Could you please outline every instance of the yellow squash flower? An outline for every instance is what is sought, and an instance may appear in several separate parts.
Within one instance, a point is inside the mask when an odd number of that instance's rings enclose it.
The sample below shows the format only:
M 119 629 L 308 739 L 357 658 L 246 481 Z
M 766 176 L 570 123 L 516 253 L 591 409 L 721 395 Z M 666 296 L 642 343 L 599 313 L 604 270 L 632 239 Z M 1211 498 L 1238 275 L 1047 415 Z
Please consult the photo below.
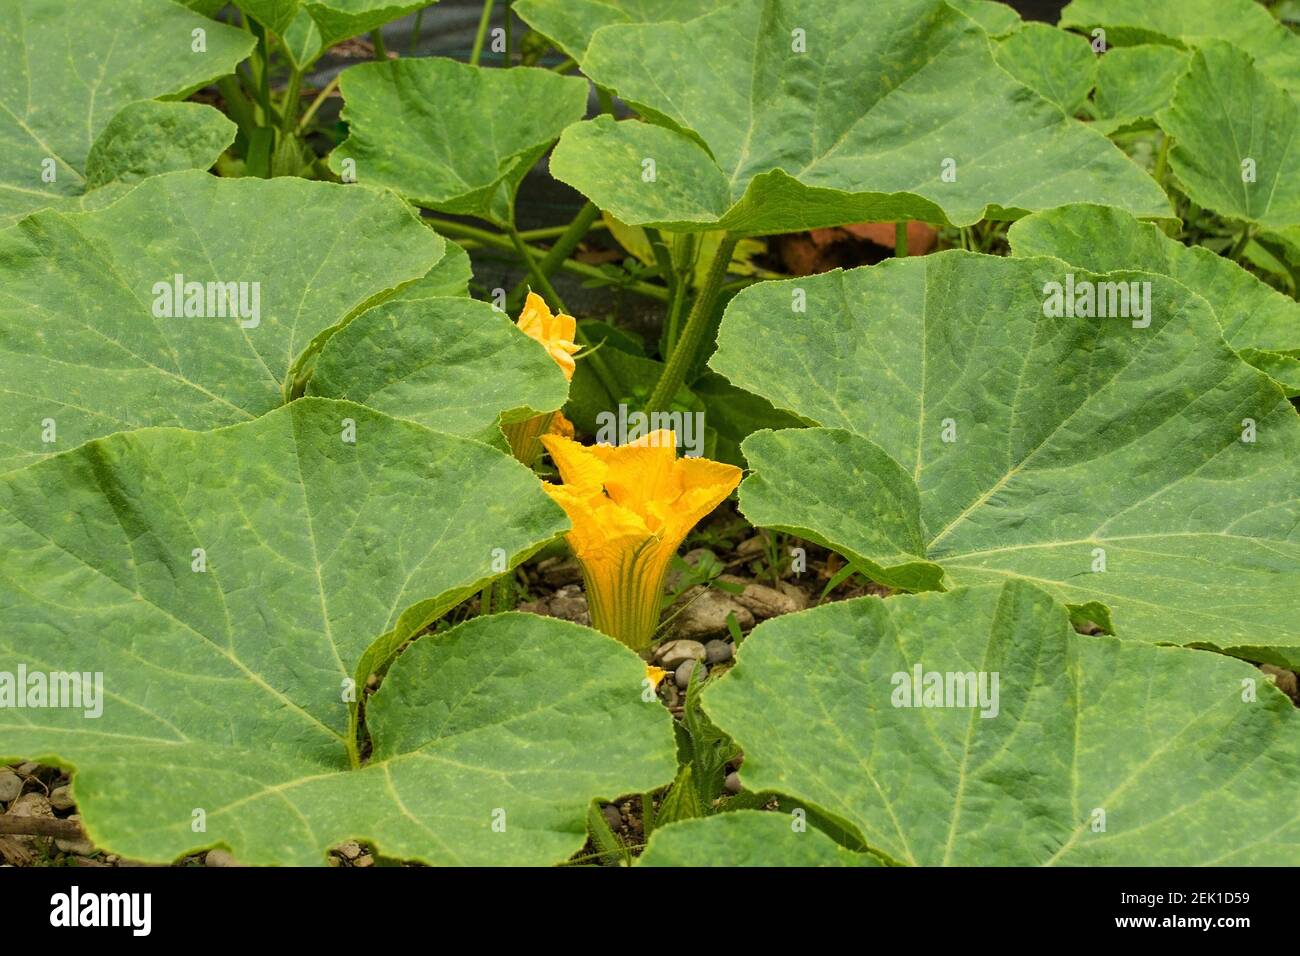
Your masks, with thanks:
M 535 293 L 530 292 L 516 324 L 526 334 L 541 343 L 564 372 L 566 379 L 571 380 L 576 367 L 573 356 L 580 348 L 574 341 L 576 333 L 576 319 L 566 314 L 553 315 L 543 298 Z
M 554 361 L 559 365 L 567 380 L 571 380 L 576 367 L 573 355 L 580 348 L 573 341 L 576 331 L 576 319 L 565 314 L 553 315 L 542 298 L 530 292 L 516 324 L 523 332 L 542 344 Z M 560 412 L 556 411 L 501 426 L 515 458 L 531 468 L 535 465 L 541 453 L 540 436 L 549 432 L 573 437 L 573 426 Z
M 541 437 L 565 484 L 544 484 L 545 491 L 564 509 L 574 526 L 566 538 L 582 567 L 592 625 L 639 652 L 648 646 L 657 628 L 664 583 L 671 559 L 690 530 L 730 494 L 742 478 L 739 467 L 699 458 L 677 458 L 675 433 L 661 429 L 624 446 L 584 445 L 558 435 Z

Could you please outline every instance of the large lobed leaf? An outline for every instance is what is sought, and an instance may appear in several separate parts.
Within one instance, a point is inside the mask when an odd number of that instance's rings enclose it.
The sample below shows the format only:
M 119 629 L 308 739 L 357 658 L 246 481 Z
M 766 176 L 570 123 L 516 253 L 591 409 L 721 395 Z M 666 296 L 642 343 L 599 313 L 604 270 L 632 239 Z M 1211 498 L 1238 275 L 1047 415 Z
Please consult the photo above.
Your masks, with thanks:
M 996 61 L 1020 82 L 1058 106 L 1069 116 L 1077 113 L 1094 84 L 1098 67 L 1097 58 L 1087 40 L 1077 35 L 1040 23 L 1029 23 L 1002 40 L 996 47 Z
M 1013 225 L 1008 237 L 1015 256 L 1053 256 L 1094 273 L 1133 269 L 1170 276 L 1205 298 L 1216 312 L 1226 341 L 1251 363 L 1271 374 L 1291 397 L 1300 392 L 1300 303 L 1272 289 L 1234 262 L 1203 247 L 1189 247 L 1169 237 L 1152 224 L 1142 223 L 1113 207 L 1074 205 L 1031 215 Z
M 398 658 L 367 710 L 374 750 L 363 770 L 349 770 L 348 745 L 357 694 L 403 642 L 498 573 L 498 555 L 514 564 L 563 531 L 568 523 L 525 468 L 500 452 L 346 403 L 308 397 L 250 423 L 206 433 L 154 428 L 112 436 L 0 478 L 0 658 L 6 670 L 103 672 L 105 698 L 101 717 L 66 709 L 4 709 L 0 729 L 0 759 L 36 758 L 75 768 L 74 789 L 87 831 L 100 847 L 140 859 L 166 861 L 194 848 L 224 844 L 246 863 L 321 864 L 328 846 L 348 838 L 372 839 L 385 854 L 435 863 L 550 863 L 580 848 L 589 800 L 657 785 L 671 779 L 673 747 L 668 715 L 639 698 L 645 669 L 635 655 L 584 628 L 522 615 L 476 620 L 449 633 L 424 637 Z M 193 829 L 194 810 L 204 810 L 206 829 Z M 504 811 L 505 832 L 492 829 L 496 810 Z
M 1170 104 L 1178 80 L 1186 70 L 1190 57 L 1188 53 L 1173 47 L 1153 44 L 1111 49 L 1098 62 L 1094 104 L 1097 117 L 1092 126 L 1108 134 L 1152 126 L 1158 113 Z
M 1144 0 L 1140 4 L 1128 0 L 1074 0 L 1061 12 L 1060 27 L 1090 31 L 1099 26 L 1106 30 L 1108 44 L 1159 43 L 1195 47 L 1214 40 L 1225 40 L 1250 54 L 1263 71 L 1294 94 L 1300 94 L 1300 41 L 1255 0 Z
M 389 187 L 427 208 L 479 217 L 504 225 L 514 222 L 514 196 L 524 176 L 566 126 L 582 118 L 586 108 L 588 85 L 581 79 L 532 68 L 494 69 L 474 67 L 437 57 L 361 64 L 342 73 L 341 88 L 346 103 L 342 116 L 349 123 L 350 137 L 330 155 L 331 168 L 341 172 L 346 161 L 354 163 L 358 182 Z
M 0 24 L 0 228 L 38 209 L 64 205 L 97 186 L 128 173 L 147 174 L 211 165 L 230 141 L 210 132 L 224 121 L 214 109 L 191 104 L 156 104 L 146 110 L 131 103 L 184 93 L 232 71 L 251 51 L 255 41 L 242 31 L 212 21 L 167 0 L 96 0 L 74 4 L 63 0 L 12 0 Z M 194 51 L 194 30 L 204 30 L 206 51 Z M 132 142 L 127 157 L 117 155 L 127 140 Z M 87 160 L 95 154 L 98 168 L 87 170 Z M 177 139 L 185 140 L 186 149 L 177 148 Z M 46 181 L 51 167 L 54 181 Z
M 1300 132 L 1300 104 L 1253 65 L 1250 56 L 1227 44 L 1214 42 L 1195 50 L 1187 72 L 1179 81 L 1170 105 L 1157 114 L 1157 121 L 1174 142 L 1169 154 L 1170 167 L 1192 200 L 1222 215 L 1275 230 L 1300 225 L 1300 179 L 1296 177 L 1295 141 Z
M 0 234 L 0 386 L 8 411 L 0 425 L 0 471 L 112 432 L 156 424 L 204 429 L 251 419 L 283 403 L 298 361 L 370 297 L 426 273 L 442 254 L 443 240 L 421 224 L 398 198 L 356 186 L 342 186 L 287 178 L 222 180 L 195 171 L 150 178 L 110 207 L 86 214 L 45 211 Z M 260 323 L 246 329 L 237 318 L 156 317 L 154 284 L 170 284 L 178 273 L 190 282 L 260 282 Z M 56 442 L 44 442 L 47 419 L 54 423 Z
M 1061 115 L 1060 109 L 1029 91 L 996 65 L 987 34 L 972 20 L 938 0 L 872 4 L 869 10 L 828 0 L 743 0 L 688 23 L 613 24 L 597 29 L 584 58 L 584 70 L 660 125 L 602 117 L 567 128 L 552 158 L 551 171 L 624 222 L 698 231 L 722 228 L 755 235 L 859 221 L 912 219 L 966 225 L 985 217 L 1008 218 L 1073 201 L 1105 201 L 1144 216 L 1168 216 L 1168 201 L 1155 182 L 1100 135 Z
M 1300 847 L 1300 720 L 1289 700 L 1244 663 L 1205 653 L 1074 634 L 1062 608 L 1026 581 L 1000 587 L 837 603 L 763 623 L 746 639 L 735 668 L 703 693 L 703 705 L 713 720 L 744 749 L 746 786 L 804 800 L 895 862 L 922 865 L 1126 865 L 1154 866 L 1294 864 Z M 940 698 L 947 706 L 908 707 L 900 694 L 918 667 L 924 674 L 954 675 L 998 675 L 993 707 Z
M 1054 259 L 1005 259 L 955 251 L 745 289 L 728 306 L 711 366 L 738 385 L 825 428 L 756 433 L 741 446 L 754 472 L 740 488 L 740 508 L 755 525 L 784 528 L 834 548 L 883 583 L 911 590 L 1024 578 L 1037 582 L 1084 617 L 1129 638 L 1218 647 L 1241 656 L 1292 666 L 1300 662 L 1300 629 L 1292 599 L 1300 585 L 1300 421 L 1276 384 L 1240 359 L 1222 339 L 1217 318 L 1206 301 L 1169 278 L 1148 273 L 1090 274 Z M 1078 280 L 1151 282 L 1150 325 L 1128 318 L 1049 318 L 1043 313 L 1047 282 L 1065 282 L 1069 272 Z M 796 311 L 800 289 L 806 296 L 806 313 Z

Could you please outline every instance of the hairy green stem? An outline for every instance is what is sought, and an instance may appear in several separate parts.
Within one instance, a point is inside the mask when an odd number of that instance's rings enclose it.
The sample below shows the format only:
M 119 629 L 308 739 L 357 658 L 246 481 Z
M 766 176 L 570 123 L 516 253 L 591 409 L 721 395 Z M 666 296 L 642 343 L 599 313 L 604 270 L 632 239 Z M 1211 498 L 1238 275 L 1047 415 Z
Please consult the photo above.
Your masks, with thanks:
M 254 111 L 254 106 L 245 93 L 234 73 L 217 79 L 217 86 L 225 102 L 227 112 L 247 137 L 258 126 Z
M 540 258 L 533 257 L 534 250 L 526 244 L 520 236 L 518 230 L 511 225 L 509 232 L 509 236 L 513 246 L 526 267 L 530 275 L 552 307 L 555 311 L 567 313 L 568 309 L 559 295 L 554 288 L 546 274 L 542 272 L 539 266 Z
M 599 217 L 600 209 L 588 201 L 579 211 L 569 225 L 564 229 L 551 247 L 536 265 L 540 272 L 549 278 L 573 252 Z M 508 301 L 512 311 L 517 309 L 524 297 L 527 287 L 527 281 L 520 281 L 512 291 Z M 516 233 L 522 241 L 524 234 Z
M 1161 145 L 1157 157 L 1153 173 L 1153 177 L 1163 190 L 1167 166 L 1168 156 L 1170 148 L 1171 137 L 1167 134 L 1163 135 Z
M 711 262 L 705 280 L 698 292 L 679 340 L 649 400 L 647 411 L 668 411 L 674 397 L 684 382 L 686 374 L 694 362 L 710 319 L 722 282 L 726 275 L 739 237 L 726 232 Z
M 408 46 L 408 56 L 413 56 L 416 54 L 421 35 L 422 21 L 427 8 L 422 7 L 416 14 Z
M 909 253 L 908 248 L 907 221 L 903 220 L 895 223 L 895 253 L 896 257 L 907 257 Z
M 426 217 L 424 221 L 445 236 L 470 240 L 488 247 L 514 252 L 519 251 L 510 238 L 475 226 L 438 217 Z M 608 276 L 601 270 L 594 266 L 567 259 L 560 266 L 561 270 L 588 278 L 608 281 Z M 639 295 L 662 302 L 668 302 L 668 291 L 662 287 L 644 282 L 635 282 L 623 287 Z M 543 258 L 546 252 L 527 246 L 529 256 L 538 259 Z
M 281 120 L 280 127 L 283 133 L 288 134 L 295 132 L 297 127 L 298 110 L 301 90 L 302 72 L 295 67 L 290 73 L 289 83 L 285 92 L 281 108 Z
M 372 45 L 374 49 L 375 59 L 379 61 L 385 61 L 389 58 L 387 49 L 381 33 L 381 29 L 374 29 L 370 34 Z
M 546 275 L 539 267 L 540 261 L 531 255 L 533 251 L 521 239 L 517 230 L 512 225 L 510 232 L 512 242 L 548 301 L 557 312 L 569 313 L 567 308 Z M 593 350 L 585 353 L 586 358 L 598 380 L 612 398 L 617 399 L 620 395 L 617 380 L 604 361 L 604 357 Z M 592 343 L 580 326 L 575 328 L 575 342 L 587 349 L 591 348 Z
M 520 230 L 520 236 L 527 242 L 555 239 L 563 235 L 573 224 L 525 230 Z M 603 222 L 595 221 L 588 227 L 589 232 L 595 230 L 602 230 L 607 228 Z
M 469 60 L 470 65 L 477 66 L 479 63 L 484 43 L 490 22 L 495 0 L 485 0 Z
M 1252 237 L 1250 224 L 1246 222 L 1243 226 L 1241 235 L 1228 253 L 1228 258 L 1238 261 L 1242 253 Z
M 300 135 L 304 132 L 319 109 L 338 86 L 341 78 L 341 71 L 322 88 L 304 112 L 297 125 L 297 130 Z

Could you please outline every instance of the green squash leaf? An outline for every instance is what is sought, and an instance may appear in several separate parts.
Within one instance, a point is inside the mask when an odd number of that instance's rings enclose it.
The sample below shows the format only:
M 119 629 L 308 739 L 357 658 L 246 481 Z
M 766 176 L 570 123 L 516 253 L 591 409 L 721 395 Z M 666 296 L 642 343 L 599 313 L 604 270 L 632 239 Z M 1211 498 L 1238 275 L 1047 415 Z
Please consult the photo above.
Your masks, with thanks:
M 1253 364 L 1268 371 L 1292 397 L 1300 392 L 1300 303 L 1276 291 L 1233 262 L 1202 247 L 1188 247 L 1162 233 L 1155 225 L 1140 222 L 1112 207 L 1073 205 L 1032 215 L 1014 224 L 1008 234 L 1014 256 L 1053 256 L 1094 273 L 1133 269 L 1170 276 L 1207 300 L 1216 312 L 1226 341 Z
M 1300 662 L 1300 631 L 1291 596 L 1300 588 L 1300 421 L 1276 384 L 1230 351 L 1210 304 L 1168 277 L 1147 273 L 1092 274 L 1054 259 L 1010 259 L 953 251 L 746 289 L 729 304 L 711 366 L 739 386 L 826 428 L 754 434 L 741 448 L 755 473 L 740 488 L 740 508 L 755 524 L 788 529 L 835 549 L 878 580 L 911 590 L 948 584 L 984 584 L 1017 577 L 1034 581 L 1090 619 L 1127 638 L 1222 648 L 1236 655 L 1290 666 Z M 1079 290 L 1109 282 L 1150 283 L 1149 319 L 1045 317 L 1048 283 L 1067 283 L 1072 274 Z
M 1156 115 L 1171 102 L 1177 82 L 1187 68 L 1191 54 L 1169 46 L 1151 44 L 1111 49 L 1098 62 L 1094 102 L 1097 118 L 1092 125 L 1107 134 L 1153 126 Z
M 1262 71 L 1291 92 L 1300 94 L 1300 40 L 1272 17 L 1264 6 L 1251 0 L 1146 0 L 1138 4 L 1127 0 L 1074 0 L 1061 12 L 1060 27 L 1088 32 L 1097 27 L 1105 28 L 1108 45 L 1163 43 L 1189 47 L 1200 46 L 1212 40 L 1225 40 L 1251 55 Z
M 991 37 L 1002 38 L 1022 28 L 1023 22 L 1015 9 L 1000 0 L 947 0 L 948 4 L 976 21 Z
M 132 183 L 166 172 L 210 168 L 223 151 L 234 142 L 238 127 L 219 111 L 206 105 L 186 102 L 141 101 L 125 107 L 116 114 L 92 146 L 86 161 L 86 185 L 91 191 L 112 183 Z
M 473 277 L 471 260 L 464 248 L 453 242 L 447 242 L 444 254 L 425 276 L 402 286 L 394 293 L 389 301 L 420 301 L 433 298 L 456 297 L 465 297 L 469 295 L 468 286 Z
M 581 79 L 532 68 L 496 69 L 473 67 L 440 57 L 360 64 L 343 72 L 340 86 L 346 103 L 341 116 L 350 124 L 350 137 L 331 154 L 330 165 L 338 173 L 351 160 L 359 182 L 389 187 L 428 209 L 475 216 L 503 225 L 513 222 L 514 196 L 524 176 L 566 126 L 582 118 L 586 108 L 588 84 Z
M 996 49 L 997 63 L 1019 81 L 1058 106 L 1068 115 L 1073 116 L 1079 111 L 1095 81 L 1098 59 L 1087 40 L 1079 36 L 1042 23 L 1029 23 L 1000 42 Z
M 140 107 L 136 101 L 181 94 L 228 73 L 251 52 L 255 41 L 243 32 L 205 18 L 168 0 L 115 0 L 111 16 L 94 18 L 93 26 L 80 5 L 62 0 L 16 0 L 0 24 L 0 228 L 34 211 L 53 206 L 76 208 L 68 201 L 107 181 L 104 170 L 147 174 L 172 169 L 186 160 L 205 169 L 213 163 L 213 111 L 196 106 Z M 206 52 L 194 52 L 194 30 L 204 30 Z M 94 146 L 100 169 L 86 170 Z M 168 143 L 175 136 L 188 144 L 178 149 Z M 116 119 L 122 108 L 129 108 L 126 117 Z M 154 156 L 141 155 L 141 149 L 153 150 Z
M 835 844 L 828 836 L 811 827 L 797 831 L 793 829 L 791 817 L 786 813 L 739 810 L 671 824 L 655 830 L 638 862 L 639 866 L 663 867 L 868 867 L 881 865 L 880 860 L 870 854 L 853 852 Z
M 518 329 L 506 316 L 487 303 L 462 297 L 391 302 L 366 311 L 335 334 L 325 345 L 309 383 L 309 394 L 352 400 L 394 416 L 409 419 L 436 430 L 486 440 L 492 438 L 503 413 L 509 421 L 559 409 L 567 399 L 567 383 L 562 371 L 541 345 Z
M 152 425 L 209 428 L 251 419 L 281 404 L 291 389 L 298 364 L 371 296 L 425 274 L 442 252 L 442 241 L 396 197 L 367 189 L 286 178 L 222 180 L 196 171 L 149 178 L 106 209 L 80 214 L 45 211 L 0 234 L 0 386 L 8 414 L 0 422 L 0 471 L 113 432 Z M 172 317 L 160 317 L 178 274 L 188 283 L 243 283 L 250 316 L 256 289 L 259 307 L 254 318 L 185 316 L 173 301 Z
M 693 232 L 724 228 L 741 235 L 759 235 L 853 222 L 912 219 L 963 226 L 987 217 L 1006 219 L 1072 201 L 1103 201 L 1146 216 L 1169 216 L 1168 200 L 1155 182 L 1099 134 L 1061 115 L 1058 108 L 1028 91 L 995 63 L 986 33 L 969 18 L 937 0 L 905 0 L 864 9 L 827 0 L 779 4 L 766 0 L 743 0 L 688 24 L 615 24 L 597 30 L 582 66 L 594 81 L 612 89 L 658 125 L 602 118 L 568 127 L 552 156 L 551 172 L 627 223 Z
M 299 66 L 305 66 L 325 49 L 344 40 L 369 32 L 427 6 L 429 2 L 412 2 L 406 0 L 271 0 L 234 0 L 235 5 L 257 20 L 274 33 L 291 41 L 290 46 L 301 54 L 307 25 L 301 15 L 306 14 L 316 29 L 310 45 L 315 47 L 313 55 L 301 59 L 294 57 Z
M 718 9 L 719 4 L 710 0 L 518 0 L 511 9 L 532 28 L 552 40 L 565 54 L 582 63 L 593 34 L 604 25 L 629 23 L 684 22 Z
M 361 688 L 404 641 L 492 577 L 494 547 L 518 562 L 568 524 L 526 468 L 494 450 L 343 402 L 305 398 L 249 424 L 203 433 L 157 428 L 113 436 L 0 478 L 1 656 L 32 671 L 70 668 L 103 675 L 102 715 L 88 719 L 81 710 L 7 708 L 0 712 L 0 752 L 69 765 L 84 824 L 99 847 L 137 859 L 165 861 L 202 846 L 225 845 L 246 864 L 322 864 L 327 847 L 353 837 L 373 841 L 388 855 L 437 863 L 553 863 L 582 846 L 587 802 L 660 785 L 671 777 L 673 747 L 668 714 L 639 700 L 644 666 L 634 655 L 588 629 L 524 615 L 477 619 L 451 632 L 423 637 L 398 658 L 366 710 L 374 748 L 364 769 L 349 769 L 350 682 Z M 80 516 L 74 524 L 48 506 L 51 493 Z M 492 828 L 497 809 L 505 810 L 504 833 Z M 206 829 L 194 830 L 195 810 L 202 810 Z
M 1249 665 L 1208 654 L 1072 633 L 1064 610 L 1030 583 L 1009 581 L 1004 587 L 837 603 L 762 623 L 746 640 L 735 668 L 703 693 L 705 709 L 745 749 L 745 784 L 807 801 L 861 835 L 867 846 L 897 862 L 918 865 L 1101 865 L 1176 866 L 1290 864 L 1300 844 L 1300 714 Z M 966 699 L 938 697 L 946 706 L 915 706 L 911 680 L 919 668 L 923 688 L 931 673 Z M 983 673 L 985 696 L 970 705 L 978 684 Z
M 1169 154 L 1170 167 L 1191 199 L 1216 213 L 1276 230 L 1300 224 L 1300 184 L 1292 151 L 1294 140 L 1300 132 L 1300 107 L 1291 96 L 1254 67 L 1248 55 L 1224 43 L 1209 43 L 1194 52 L 1188 71 L 1178 84 L 1171 104 L 1156 116 L 1161 128 L 1175 140 Z
M 226 0 L 178 0 L 182 5 L 194 10 L 202 15 L 210 17 L 215 16 L 226 4 Z

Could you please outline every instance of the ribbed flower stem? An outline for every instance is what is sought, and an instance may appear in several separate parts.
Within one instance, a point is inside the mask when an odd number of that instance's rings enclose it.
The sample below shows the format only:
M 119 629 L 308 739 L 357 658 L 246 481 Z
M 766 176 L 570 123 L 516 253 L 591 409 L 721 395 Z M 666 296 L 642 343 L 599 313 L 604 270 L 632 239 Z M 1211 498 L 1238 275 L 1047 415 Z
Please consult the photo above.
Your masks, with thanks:
M 598 579 L 583 568 L 588 607 L 593 627 L 638 652 L 645 650 L 651 642 L 657 629 L 660 616 L 660 604 L 669 563 L 659 556 L 642 552 L 623 561 L 614 577 Z
M 687 372 L 694 362 L 709 322 L 723 280 L 728 270 L 739 237 L 728 233 L 723 238 L 710 264 L 709 270 L 693 304 L 680 338 L 648 402 L 647 412 L 669 411 L 674 397 L 684 382 Z

